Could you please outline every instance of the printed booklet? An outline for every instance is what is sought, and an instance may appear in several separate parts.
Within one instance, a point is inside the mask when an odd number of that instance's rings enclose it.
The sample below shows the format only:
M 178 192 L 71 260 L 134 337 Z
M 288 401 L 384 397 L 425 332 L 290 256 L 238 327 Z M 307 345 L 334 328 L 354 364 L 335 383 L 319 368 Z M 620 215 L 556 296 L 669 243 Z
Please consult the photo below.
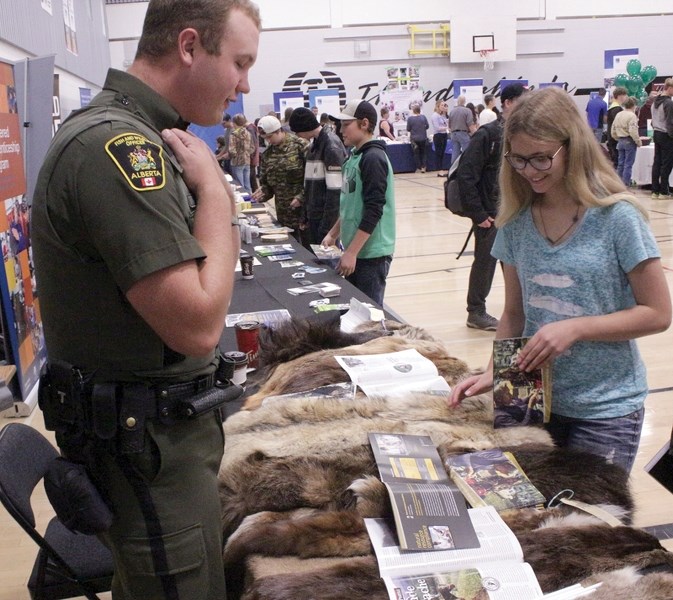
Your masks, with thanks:
M 546 500 L 542 494 L 530 481 L 516 460 L 513 454 L 496 449 L 481 451 L 446 457 L 445 464 L 451 478 L 473 508 L 483 506 L 494 506 L 498 512 L 510 509 L 543 505 Z
M 448 477 L 433 442 L 429 436 L 388 433 L 369 433 L 369 440 L 372 447 L 381 479 L 389 492 L 400 547 L 404 550 L 419 550 L 438 551 L 453 548 L 475 548 L 480 545 L 468 515 L 464 498 Z
M 518 354 L 527 342 L 529 338 L 508 338 L 493 340 L 493 381 L 494 427 L 498 428 L 523 425 L 536 425 L 549 422 L 551 411 L 551 371 L 548 365 L 530 372 L 521 371 L 516 364 Z
M 376 555 L 380 573 L 386 585 L 390 600 L 417 600 L 421 598 L 472 598 L 500 600 L 533 600 L 544 597 L 531 567 L 523 561 L 523 553 L 518 540 L 493 507 L 468 509 L 469 517 L 480 543 L 479 548 L 445 550 L 434 552 L 403 552 L 397 543 L 394 533 L 385 519 L 364 519 Z
M 348 374 L 352 381 L 364 391 L 368 397 L 403 395 L 414 392 L 443 395 L 448 396 L 450 392 L 450 387 L 444 378 L 440 376 L 434 363 L 420 354 L 415 348 L 398 352 L 368 355 L 335 356 L 336 360 Z

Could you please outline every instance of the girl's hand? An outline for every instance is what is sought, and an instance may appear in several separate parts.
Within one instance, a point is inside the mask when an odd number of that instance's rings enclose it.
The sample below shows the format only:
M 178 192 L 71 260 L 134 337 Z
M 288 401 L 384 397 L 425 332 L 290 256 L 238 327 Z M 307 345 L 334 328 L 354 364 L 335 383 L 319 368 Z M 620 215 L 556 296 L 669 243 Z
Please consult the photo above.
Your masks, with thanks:
M 519 354 L 517 365 L 521 370 L 528 372 L 541 367 L 545 363 L 550 361 L 567 351 L 579 338 L 575 328 L 576 319 L 567 319 L 543 325 L 529 340 Z
M 457 407 L 465 397 L 471 397 L 485 392 L 493 388 L 493 382 L 492 369 L 488 369 L 483 374 L 472 376 L 460 382 L 453 387 L 451 395 L 448 400 L 449 407 Z

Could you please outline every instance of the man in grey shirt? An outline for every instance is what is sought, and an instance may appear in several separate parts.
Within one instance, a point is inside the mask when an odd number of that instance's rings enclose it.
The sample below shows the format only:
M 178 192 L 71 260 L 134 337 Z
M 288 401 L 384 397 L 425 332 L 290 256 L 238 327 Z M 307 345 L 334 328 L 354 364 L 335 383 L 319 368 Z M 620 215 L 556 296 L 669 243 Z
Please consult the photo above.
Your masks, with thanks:
M 451 160 L 452 164 L 468 146 L 470 141 L 470 135 L 476 128 L 472 111 L 465 106 L 466 102 L 466 97 L 461 95 L 456 100 L 456 105 L 449 113 L 448 118 L 451 135 L 452 149 Z

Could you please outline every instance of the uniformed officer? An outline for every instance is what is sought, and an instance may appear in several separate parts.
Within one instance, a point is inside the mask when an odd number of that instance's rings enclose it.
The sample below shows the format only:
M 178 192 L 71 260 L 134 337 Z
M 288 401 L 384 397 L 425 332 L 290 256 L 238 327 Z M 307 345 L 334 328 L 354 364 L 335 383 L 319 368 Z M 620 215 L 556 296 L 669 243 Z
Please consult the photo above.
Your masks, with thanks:
M 222 541 L 217 476 L 223 450 L 223 432 L 217 411 L 186 419 L 182 407 L 194 398 L 208 397 L 213 388 L 217 346 L 232 293 L 234 270 L 239 248 L 232 194 L 212 153 L 203 142 L 185 131 L 188 121 L 207 126 L 219 123 L 230 101 L 249 91 L 248 71 L 256 60 L 260 23 L 257 7 L 248 0 L 150 0 L 136 57 L 127 73 L 110 69 L 103 90 L 88 107 L 71 116 L 56 135 L 39 176 L 33 204 L 33 246 L 50 369 L 44 389 L 57 388 L 61 402 L 45 401 L 45 420 L 57 430 L 57 441 L 66 455 L 96 463 L 91 475 L 114 512 L 112 527 L 102 535 L 115 556 L 114 599 L 222 599 L 226 597 L 221 553 Z
M 304 186 L 304 177 L 307 143 L 293 134 L 282 131 L 280 121 L 274 116 L 267 115 L 258 121 L 258 131 L 268 145 L 260 160 L 260 187 L 253 195 L 254 199 L 264 202 L 274 198 L 277 220 L 283 226 L 294 229 L 293 236 L 301 242 L 300 226 L 302 226 Z

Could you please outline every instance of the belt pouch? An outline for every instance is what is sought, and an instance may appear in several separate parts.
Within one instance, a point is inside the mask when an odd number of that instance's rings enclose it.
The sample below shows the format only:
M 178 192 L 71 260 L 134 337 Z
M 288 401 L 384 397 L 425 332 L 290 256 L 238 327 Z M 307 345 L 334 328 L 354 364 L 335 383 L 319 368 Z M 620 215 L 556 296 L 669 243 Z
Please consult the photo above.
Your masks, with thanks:
M 94 433 L 98 439 L 109 440 L 113 438 L 117 430 L 117 408 L 116 385 L 111 383 L 94 384 L 92 395 L 92 420 Z
M 178 403 L 177 410 L 179 415 L 184 418 L 194 418 L 218 408 L 226 402 L 238 399 L 244 392 L 243 388 L 234 384 L 223 387 L 217 386 L 203 392 L 199 393 L 188 399 L 183 400 Z
M 62 361 L 55 360 L 50 362 L 45 370 L 41 373 L 39 399 L 41 404 L 41 408 L 45 414 L 45 425 L 48 430 L 63 431 L 78 421 L 82 417 L 81 394 L 81 383 L 75 373 L 73 366 Z
M 119 420 L 118 449 L 121 454 L 140 453 L 144 448 L 145 422 L 147 415 L 151 415 L 155 407 L 154 396 L 147 386 L 142 384 L 125 384 L 122 389 L 119 412 Z

